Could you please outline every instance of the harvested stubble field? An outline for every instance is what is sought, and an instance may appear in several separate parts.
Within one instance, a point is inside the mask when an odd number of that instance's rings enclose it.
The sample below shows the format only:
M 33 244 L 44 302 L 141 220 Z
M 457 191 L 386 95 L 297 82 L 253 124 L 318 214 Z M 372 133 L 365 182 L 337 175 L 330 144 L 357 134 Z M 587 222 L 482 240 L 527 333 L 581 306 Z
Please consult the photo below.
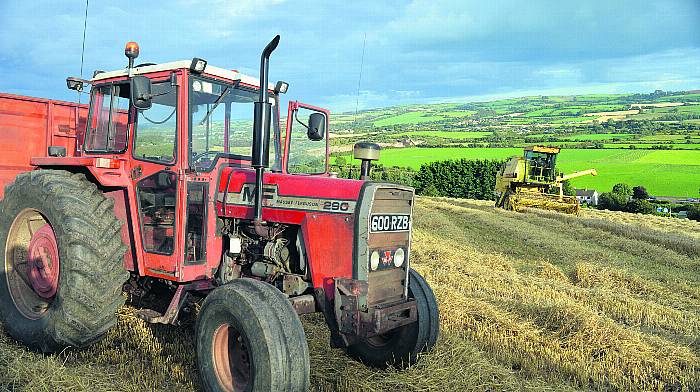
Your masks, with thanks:
M 447 390 L 451 391 L 588 390 L 700 390 L 700 224 L 694 222 L 585 210 L 579 218 L 545 211 L 517 213 L 494 209 L 489 202 L 421 198 L 416 205 L 413 266 L 429 280 L 440 303 L 442 335 L 434 351 L 423 356 L 419 364 L 404 372 L 372 370 L 345 357 L 340 350 L 328 348 L 328 334 L 317 315 L 303 318 L 311 353 L 312 380 L 315 390 Z M 119 316 L 120 322 L 104 341 L 84 351 L 69 349 L 59 355 L 45 356 L 28 352 L 0 332 L 0 389 L 36 391 L 125 391 L 198 389 L 191 319 L 180 328 L 147 325 L 131 316 L 133 309 L 125 307 Z

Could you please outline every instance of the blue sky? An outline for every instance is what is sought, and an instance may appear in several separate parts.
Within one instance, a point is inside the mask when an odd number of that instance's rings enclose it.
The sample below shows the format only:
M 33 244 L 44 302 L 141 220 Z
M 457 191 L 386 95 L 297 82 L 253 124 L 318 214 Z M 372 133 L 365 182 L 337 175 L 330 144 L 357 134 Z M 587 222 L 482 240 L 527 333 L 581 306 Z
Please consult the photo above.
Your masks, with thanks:
M 123 45 L 131 39 L 140 43 L 142 62 L 162 62 L 202 56 L 211 64 L 257 75 L 260 49 L 276 34 L 282 34 L 281 44 L 271 59 L 271 80 L 283 79 L 290 83 L 289 97 L 331 108 L 334 112 L 355 110 L 363 42 L 366 35 L 365 59 L 359 97 L 360 109 L 410 103 L 454 102 L 536 94 L 602 93 L 700 89 L 700 0 L 628 1 L 443 1 L 437 0 L 344 2 L 269 0 L 236 0 L 108 1 L 92 0 L 89 7 L 84 76 L 90 76 L 95 69 L 110 70 L 124 67 Z M 0 91 L 74 101 L 75 94 L 65 89 L 65 77 L 79 75 L 85 1 L 0 1 Z

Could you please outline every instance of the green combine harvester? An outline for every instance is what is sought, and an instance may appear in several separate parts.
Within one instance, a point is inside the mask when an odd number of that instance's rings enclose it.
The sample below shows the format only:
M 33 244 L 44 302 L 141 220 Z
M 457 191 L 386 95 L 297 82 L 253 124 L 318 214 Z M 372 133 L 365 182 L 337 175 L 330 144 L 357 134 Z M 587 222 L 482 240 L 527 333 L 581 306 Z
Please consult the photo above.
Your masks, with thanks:
M 566 175 L 556 175 L 556 159 L 560 149 L 556 147 L 536 146 L 525 147 L 523 156 L 514 156 L 506 163 L 496 177 L 496 183 L 495 192 L 497 196 L 496 207 L 517 211 L 527 207 L 556 211 L 571 214 L 577 214 L 581 208 L 576 197 L 563 194 L 563 181 L 586 175 L 597 175 L 596 169 L 590 169 Z M 555 188 L 559 192 L 551 192 Z

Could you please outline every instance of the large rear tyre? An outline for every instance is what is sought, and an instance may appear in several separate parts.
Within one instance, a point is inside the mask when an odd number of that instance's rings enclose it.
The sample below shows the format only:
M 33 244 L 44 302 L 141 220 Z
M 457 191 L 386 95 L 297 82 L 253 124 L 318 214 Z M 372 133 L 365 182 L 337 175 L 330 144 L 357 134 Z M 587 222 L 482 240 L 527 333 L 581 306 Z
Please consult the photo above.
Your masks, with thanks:
M 419 273 L 412 269 L 409 273 L 409 297 L 414 298 L 417 304 L 418 316 L 417 322 L 402 327 L 385 335 L 365 339 L 351 345 L 346 349 L 349 355 L 372 367 L 385 368 L 392 365 L 398 368 L 403 368 L 415 363 L 419 353 L 432 349 L 436 342 L 439 334 L 439 317 L 438 306 L 433 292 L 429 285 Z
M 121 288 L 128 275 L 123 266 L 123 256 L 127 248 L 122 241 L 120 233 L 122 224 L 115 217 L 112 199 L 106 198 L 84 175 L 55 170 L 38 170 L 18 175 L 15 182 L 6 187 L 4 199 L 0 203 L 0 250 L 5 254 L 0 266 L 0 320 L 8 334 L 33 349 L 49 353 L 69 346 L 82 347 L 101 339 L 110 327 L 116 323 L 116 309 L 125 303 Z
M 271 285 L 256 280 L 243 278 L 233 281 L 216 289 L 207 296 L 200 311 L 196 329 L 198 363 L 202 385 L 205 391 L 281 391 L 306 391 L 309 385 L 310 362 L 307 344 L 303 328 L 298 316 L 285 296 Z

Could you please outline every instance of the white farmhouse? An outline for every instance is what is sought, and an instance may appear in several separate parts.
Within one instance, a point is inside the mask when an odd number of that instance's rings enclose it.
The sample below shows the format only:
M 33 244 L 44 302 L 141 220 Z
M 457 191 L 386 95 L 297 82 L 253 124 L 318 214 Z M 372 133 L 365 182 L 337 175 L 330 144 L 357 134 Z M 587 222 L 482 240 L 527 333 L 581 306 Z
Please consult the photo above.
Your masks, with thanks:
M 576 196 L 580 204 L 585 204 L 593 206 L 597 206 L 599 199 L 599 194 L 596 190 L 592 189 L 593 190 L 585 189 L 576 189 Z

